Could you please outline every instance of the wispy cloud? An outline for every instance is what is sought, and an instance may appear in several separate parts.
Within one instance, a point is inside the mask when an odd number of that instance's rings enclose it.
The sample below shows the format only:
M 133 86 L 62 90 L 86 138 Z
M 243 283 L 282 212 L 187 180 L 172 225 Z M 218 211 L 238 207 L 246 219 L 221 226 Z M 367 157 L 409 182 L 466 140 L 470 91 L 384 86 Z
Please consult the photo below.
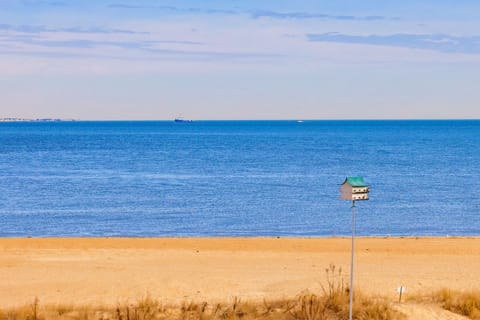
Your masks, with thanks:
M 324 42 L 347 43 L 373 45 L 399 47 L 415 49 L 433 50 L 438 52 L 451 53 L 480 54 L 480 36 L 455 36 L 444 34 L 402 34 L 380 35 L 352 35 L 336 33 L 324 33 L 320 34 L 307 34 L 307 40 L 314 42 Z
M 66 3 L 63 1 L 58 1 L 40 0 L 22 0 L 21 3 L 22 5 L 27 6 L 40 6 L 59 7 L 66 6 Z
M 42 33 L 46 32 L 55 33 L 59 32 L 70 33 L 93 34 L 149 34 L 149 32 L 122 29 L 99 27 L 87 27 L 89 28 L 81 27 L 51 27 L 43 25 L 20 25 L 0 24 L 0 31 L 12 31 L 24 33 Z
M 128 60 L 188 60 L 193 61 L 240 60 L 244 61 L 251 60 L 268 60 L 281 57 L 281 54 L 275 54 L 252 52 L 224 51 L 194 50 L 187 48 L 183 50 L 179 49 L 161 48 L 161 44 L 201 44 L 201 43 L 185 41 L 118 41 L 77 39 L 57 40 L 51 40 L 40 38 L 21 36 L 23 37 L 12 39 L 0 39 L 0 54 L 4 54 L 27 55 L 40 57 L 67 58 L 86 58 L 105 59 Z M 29 48 L 23 49 L 17 44 L 27 45 Z M 13 42 L 13 45 L 8 46 L 7 44 Z
M 253 18 L 260 18 L 264 17 L 280 19 L 320 19 L 343 20 L 358 20 L 365 21 L 388 20 L 397 20 L 400 18 L 394 17 L 395 18 L 390 17 L 375 15 L 365 16 L 343 15 L 335 15 L 320 13 L 298 12 L 279 12 L 264 10 L 257 10 L 250 12 Z
M 22 25 L 0 24 L 0 54 L 26 55 L 40 57 L 86 58 L 126 60 L 168 60 L 191 61 L 259 61 L 275 59 L 282 55 L 253 50 L 237 50 L 233 48 L 221 47 L 209 47 L 206 42 L 178 38 L 168 39 L 159 39 L 160 34 L 156 32 L 142 32 L 134 30 L 120 29 L 108 27 L 55 27 L 44 25 Z
M 336 20 L 370 21 L 387 20 L 398 20 L 401 18 L 395 17 L 390 17 L 378 15 L 359 16 L 351 15 L 335 15 L 323 13 L 299 12 L 280 12 L 268 10 L 255 10 L 257 9 L 245 10 L 224 9 L 210 8 L 184 7 L 156 5 L 144 5 L 120 3 L 113 3 L 108 5 L 109 8 L 118 9 L 153 9 L 161 11 L 166 11 L 174 13 L 183 14 L 197 13 L 198 14 L 216 14 L 239 15 L 247 15 L 255 19 L 261 18 L 284 19 L 313 19 Z
M 77 52 L 51 51 L 32 50 L 24 51 L 18 50 L 0 50 L 0 55 L 17 55 L 50 58 L 71 58 L 84 59 L 113 60 L 136 61 L 152 61 L 156 60 L 173 61 L 188 61 L 192 62 L 199 61 L 210 61 L 214 62 L 223 61 L 234 61 L 238 62 L 255 61 L 271 61 L 271 59 L 279 59 L 284 57 L 282 55 L 274 54 L 251 53 L 245 52 L 231 52 L 197 51 L 162 49 L 152 49 L 146 50 L 151 54 L 144 56 L 130 56 L 119 54 L 101 54 L 90 51 L 85 53 Z
M 25 36 L 10 38 L 11 41 L 16 41 L 25 44 L 30 44 L 43 47 L 54 47 L 77 48 L 95 48 L 108 46 L 122 48 L 138 49 L 149 50 L 160 44 L 174 44 L 197 45 L 201 45 L 201 42 L 168 40 L 144 41 L 103 41 L 83 39 L 50 40 L 41 38 L 36 38 Z
M 229 15 L 242 13 L 240 11 L 234 10 L 224 9 L 206 8 L 184 7 L 185 8 L 173 6 L 153 5 L 141 5 L 118 3 L 111 3 L 107 7 L 115 9 L 153 9 L 162 11 L 166 11 L 178 13 L 193 13 L 216 14 L 229 14 Z

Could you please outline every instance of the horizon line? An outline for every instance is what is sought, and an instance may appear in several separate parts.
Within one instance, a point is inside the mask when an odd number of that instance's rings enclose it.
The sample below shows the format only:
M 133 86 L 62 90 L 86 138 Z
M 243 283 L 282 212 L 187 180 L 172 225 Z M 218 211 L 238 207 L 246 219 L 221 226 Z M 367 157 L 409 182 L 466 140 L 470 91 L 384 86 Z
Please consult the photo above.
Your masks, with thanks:
M 360 118 L 356 119 L 340 118 L 323 118 L 325 119 L 315 118 L 311 119 L 305 118 L 272 119 L 265 118 L 261 119 L 194 119 L 184 119 L 186 120 L 196 122 L 210 122 L 221 121 L 225 122 L 232 121 L 230 122 L 239 121 L 272 121 L 270 122 L 279 121 L 277 122 L 288 121 L 302 122 L 313 121 L 479 121 L 480 118 Z M 0 119 L 0 123 L 3 122 L 172 122 L 177 118 L 159 119 L 99 119 L 55 118 L 46 117 L 44 118 L 28 118 L 4 117 Z

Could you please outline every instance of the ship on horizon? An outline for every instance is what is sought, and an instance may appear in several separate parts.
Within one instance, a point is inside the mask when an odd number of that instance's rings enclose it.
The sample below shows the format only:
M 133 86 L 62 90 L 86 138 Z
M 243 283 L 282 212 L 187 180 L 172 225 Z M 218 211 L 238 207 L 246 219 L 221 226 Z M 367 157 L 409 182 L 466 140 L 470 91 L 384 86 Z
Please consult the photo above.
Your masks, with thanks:
M 174 122 L 177 123 L 189 123 L 193 122 L 193 120 L 185 119 L 182 117 L 178 117 L 174 119 Z

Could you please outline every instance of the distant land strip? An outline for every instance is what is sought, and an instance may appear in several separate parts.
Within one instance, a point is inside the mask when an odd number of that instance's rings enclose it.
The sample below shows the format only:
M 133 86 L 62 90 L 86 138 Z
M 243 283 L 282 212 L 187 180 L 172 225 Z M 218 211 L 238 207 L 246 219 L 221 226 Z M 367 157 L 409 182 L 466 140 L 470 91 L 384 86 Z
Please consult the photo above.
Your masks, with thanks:
M 0 122 L 50 122 L 69 121 L 76 121 L 75 119 L 71 119 L 51 118 L 35 118 L 37 119 L 23 118 L 8 117 L 4 118 L 0 118 Z

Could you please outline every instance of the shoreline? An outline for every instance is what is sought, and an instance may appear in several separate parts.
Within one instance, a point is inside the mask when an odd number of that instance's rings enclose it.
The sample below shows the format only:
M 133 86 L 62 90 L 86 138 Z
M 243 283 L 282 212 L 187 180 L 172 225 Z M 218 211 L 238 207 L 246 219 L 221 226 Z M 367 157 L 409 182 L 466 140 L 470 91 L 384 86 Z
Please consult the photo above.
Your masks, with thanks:
M 348 280 L 350 259 L 351 237 L 306 238 L 272 237 L 225 237 L 131 238 L 103 237 L 99 238 L 0 238 L 0 308 L 24 305 L 38 296 L 42 304 L 100 304 L 113 305 L 120 301 L 135 301 L 148 294 L 153 298 L 174 304 L 184 301 L 228 301 L 235 297 L 250 300 L 273 299 L 294 296 L 304 290 L 319 291 L 326 278 L 325 270 L 331 263 L 343 270 L 342 277 Z M 391 297 L 397 296 L 396 288 L 401 285 L 406 286 L 408 294 L 444 288 L 466 290 L 480 287 L 480 236 L 454 236 L 430 237 L 356 237 L 354 290 Z
M 248 250 L 259 251 L 269 247 L 274 248 L 275 251 L 288 251 L 292 249 L 292 245 L 297 249 L 301 248 L 316 251 L 323 250 L 327 243 L 340 250 L 351 249 L 351 236 L 303 237 L 259 236 L 255 237 L 233 236 L 203 237 L 205 236 L 191 237 L 108 237 L 0 237 L 0 249 L 12 246 L 46 248 L 102 248 L 128 248 L 165 249 L 198 247 L 221 250 Z M 419 240 L 424 243 L 434 244 L 439 241 L 443 242 L 451 240 L 449 250 L 456 248 L 454 242 L 460 240 L 476 240 L 480 243 L 480 236 L 470 236 L 355 236 L 355 242 L 363 243 L 367 241 L 372 243 L 379 242 L 383 246 L 384 241 L 393 241 L 397 242 Z M 422 251 L 422 247 L 415 247 L 408 250 Z M 320 244 L 320 248 L 315 248 L 314 244 Z M 276 247 L 277 243 L 282 246 Z M 427 250 L 431 252 L 432 247 Z M 356 251 L 361 249 L 356 247 Z

